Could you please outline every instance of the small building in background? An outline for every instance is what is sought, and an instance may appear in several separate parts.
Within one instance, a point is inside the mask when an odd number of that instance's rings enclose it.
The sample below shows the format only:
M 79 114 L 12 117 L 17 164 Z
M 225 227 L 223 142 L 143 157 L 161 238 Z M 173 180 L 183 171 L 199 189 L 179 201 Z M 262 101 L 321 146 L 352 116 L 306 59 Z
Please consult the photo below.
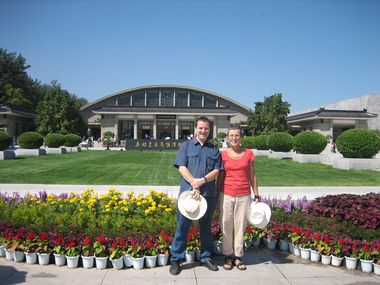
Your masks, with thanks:
M 25 109 L 18 107 L 7 105 L 0 104 L 0 130 L 8 133 L 12 137 L 16 138 L 21 134 L 28 131 L 35 131 L 35 123 L 36 113 L 30 110 Z

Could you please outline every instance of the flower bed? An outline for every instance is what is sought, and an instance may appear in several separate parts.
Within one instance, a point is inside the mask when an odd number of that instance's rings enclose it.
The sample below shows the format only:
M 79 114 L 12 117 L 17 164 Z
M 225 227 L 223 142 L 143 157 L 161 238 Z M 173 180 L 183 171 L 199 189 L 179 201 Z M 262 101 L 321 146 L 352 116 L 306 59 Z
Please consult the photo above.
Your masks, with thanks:
M 135 258 L 160 254 L 169 256 L 169 248 L 175 229 L 175 201 L 160 193 L 151 190 L 148 196 L 140 195 L 136 196 L 131 192 L 125 195 L 115 189 L 110 189 L 106 195 L 98 195 L 91 189 L 80 194 L 47 195 L 43 193 L 21 197 L 17 193 L 11 196 L 0 194 L 0 243 L 3 248 L 12 251 L 47 253 L 52 252 L 57 255 L 91 257 L 107 257 L 114 261 L 129 255 Z M 325 212 L 317 211 L 325 201 L 320 198 L 310 202 L 305 199 L 294 201 L 289 197 L 285 200 L 265 200 L 272 207 L 272 220 L 266 228 L 262 230 L 248 226 L 244 237 L 246 241 L 254 241 L 262 237 L 272 240 L 280 239 L 291 242 L 294 246 L 312 250 L 322 254 L 360 258 L 364 260 L 373 259 L 380 264 L 379 216 L 375 214 L 375 229 L 364 223 L 360 225 L 346 219 L 341 221 L 335 217 L 326 217 L 321 214 L 333 210 L 332 201 L 337 201 L 335 207 L 349 203 L 337 203 L 343 198 L 339 196 L 326 198 L 329 203 Z M 194 226 L 189 230 L 187 251 L 199 251 L 200 247 L 199 232 L 198 227 Z M 355 207 L 366 207 L 376 212 L 368 206 L 368 198 L 378 199 L 378 193 L 360 197 L 344 196 L 355 200 Z M 216 215 L 212 225 L 212 233 L 215 241 L 221 242 L 221 231 Z M 339 213 L 343 211 L 339 207 L 335 212 Z

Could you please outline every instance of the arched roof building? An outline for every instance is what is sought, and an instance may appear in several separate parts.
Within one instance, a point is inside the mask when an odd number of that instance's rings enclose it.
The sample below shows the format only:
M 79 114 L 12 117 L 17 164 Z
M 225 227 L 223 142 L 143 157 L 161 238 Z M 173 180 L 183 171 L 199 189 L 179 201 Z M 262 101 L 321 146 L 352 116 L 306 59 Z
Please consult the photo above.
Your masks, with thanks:
M 81 112 L 95 139 L 107 131 L 111 131 L 121 140 L 129 138 L 138 139 L 151 138 L 160 139 L 164 138 L 183 139 L 194 134 L 194 122 L 197 117 L 206 116 L 212 121 L 210 138 L 214 137 L 220 132 L 226 132 L 228 127 L 232 124 L 238 124 L 245 123 L 250 111 L 247 107 L 233 100 L 216 93 L 198 88 L 174 85 L 148 85 L 124 90 L 101 98 L 82 107 Z

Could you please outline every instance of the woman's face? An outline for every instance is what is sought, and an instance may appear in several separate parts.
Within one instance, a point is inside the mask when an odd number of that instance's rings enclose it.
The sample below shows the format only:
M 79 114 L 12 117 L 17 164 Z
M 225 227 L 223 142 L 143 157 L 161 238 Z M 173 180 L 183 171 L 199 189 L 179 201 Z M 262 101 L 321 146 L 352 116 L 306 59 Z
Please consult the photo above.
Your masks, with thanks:
M 240 130 L 230 130 L 228 133 L 228 139 L 231 146 L 236 146 L 240 145 L 241 138 L 240 134 Z

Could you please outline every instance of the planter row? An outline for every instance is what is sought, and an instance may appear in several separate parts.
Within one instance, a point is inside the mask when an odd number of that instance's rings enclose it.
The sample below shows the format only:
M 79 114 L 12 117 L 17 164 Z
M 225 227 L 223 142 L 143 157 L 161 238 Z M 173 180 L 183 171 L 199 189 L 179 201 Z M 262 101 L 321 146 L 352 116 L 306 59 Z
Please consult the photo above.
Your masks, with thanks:
M 14 159 L 19 156 L 44 156 L 50 154 L 63 154 L 73 152 L 79 152 L 83 149 L 82 148 L 78 146 L 79 147 L 70 147 L 50 148 L 28 149 L 12 149 L 1 151 L 0 152 L 0 160 L 3 160 Z
M 305 260 L 309 260 L 313 262 L 320 262 L 325 265 L 330 265 L 338 267 L 345 264 L 346 268 L 352 270 L 359 268 L 359 263 L 357 258 L 345 257 L 338 257 L 331 255 L 323 255 L 316 251 L 311 249 L 301 248 L 295 245 L 290 242 L 283 240 L 270 239 L 264 238 L 264 243 L 266 247 L 271 250 L 275 250 L 278 246 L 281 251 L 289 252 L 292 254 Z M 375 275 L 380 275 L 380 264 L 375 264 L 373 260 L 364 260 L 360 259 L 360 267 L 363 272 L 370 273 L 374 272 Z M 247 249 L 253 246 L 258 248 L 260 244 L 260 238 L 256 238 L 255 242 L 245 242 L 245 248 Z
M 118 270 L 124 268 L 133 268 L 139 270 L 145 268 L 153 268 L 157 266 L 166 266 L 168 262 L 168 255 L 160 254 L 153 256 L 146 256 L 135 258 L 128 254 L 116 259 L 110 259 L 107 257 L 83 256 L 76 256 L 72 257 L 58 254 L 44 253 L 30 253 L 19 251 L 10 252 L 7 248 L 0 247 L 0 257 L 5 257 L 5 260 L 19 262 L 26 262 L 26 264 L 33 264 L 46 265 L 53 263 L 58 266 L 62 266 L 67 265 L 67 268 L 76 268 L 81 266 L 86 269 L 90 269 L 94 267 L 94 263 L 97 269 L 105 269 L 112 266 L 114 268 Z

